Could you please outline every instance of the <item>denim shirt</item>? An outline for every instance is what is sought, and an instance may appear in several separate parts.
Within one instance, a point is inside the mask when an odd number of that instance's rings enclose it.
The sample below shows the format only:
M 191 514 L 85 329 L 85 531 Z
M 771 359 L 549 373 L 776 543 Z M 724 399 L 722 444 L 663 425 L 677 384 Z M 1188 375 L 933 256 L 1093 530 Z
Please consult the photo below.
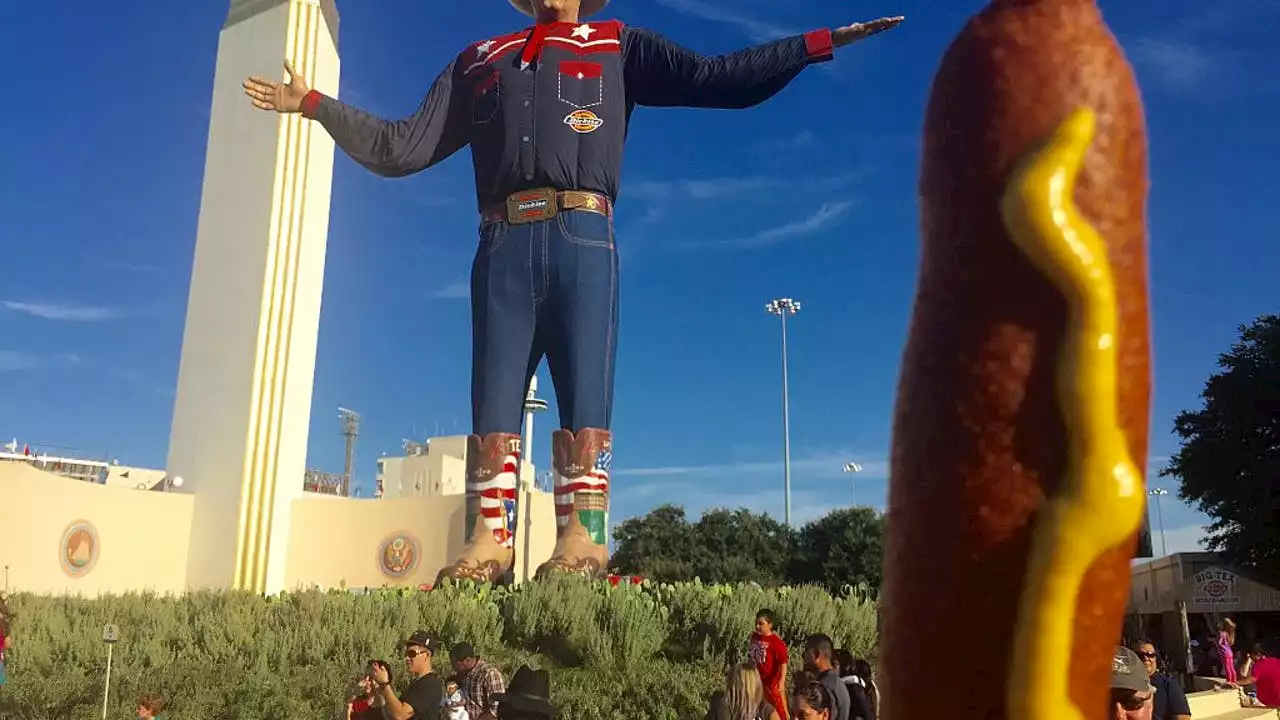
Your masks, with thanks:
M 544 24 L 473 43 L 456 56 L 434 81 L 414 115 L 398 121 L 386 121 L 313 90 L 303 99 L 302 114 L 320 122 L 346 154 L 373 173 L 390 177 L 406 176 L 434 166 L 469 144 L 472 150 L 478 208 L 484 210 L 517 191 L 545 187 L 596 192 L 616 201 L 627 128 L 635 106 L 745 108 L 760 104 L 780 91 L 808 65 L 832 58 L 831 31 L 814 31 L 716 57 L 703 57 L 651 31 L 628 27 L 617 21 Z

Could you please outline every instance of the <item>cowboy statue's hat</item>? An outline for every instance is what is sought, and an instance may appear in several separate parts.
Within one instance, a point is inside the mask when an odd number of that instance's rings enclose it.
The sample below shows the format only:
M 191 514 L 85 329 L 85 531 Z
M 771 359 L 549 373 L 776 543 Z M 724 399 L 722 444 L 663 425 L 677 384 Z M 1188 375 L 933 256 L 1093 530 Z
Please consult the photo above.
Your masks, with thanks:
M 525 665 L 517 669 L 503 694 L 496 695 L 493 699 L 501 706 L 509 706 L 526 714 L 544 718 L 551 718 L 558 715 L 558 710 L 550 703 L 550 676 L 546 670 L 533 669 Z
M 585 17 L 598 13 L 608 4 L 609 0 L 581 0 L 581 4 L 579 12 L 580 17 Z M 532 0 L 509 0 L 510 4 L 519 11 L 531 16 L 535 15 L 532 6 Z

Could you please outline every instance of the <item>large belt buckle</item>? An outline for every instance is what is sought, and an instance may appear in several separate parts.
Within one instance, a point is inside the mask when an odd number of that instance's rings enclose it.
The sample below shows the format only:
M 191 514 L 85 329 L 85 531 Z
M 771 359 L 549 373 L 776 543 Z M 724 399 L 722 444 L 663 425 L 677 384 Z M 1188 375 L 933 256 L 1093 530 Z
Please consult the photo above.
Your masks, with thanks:
M 507 220 L 509 224 L 527 224 L 555 217 L 558 211 L 557 192 L 554 188 L 538 188 L 514 193 L 506 198 Z

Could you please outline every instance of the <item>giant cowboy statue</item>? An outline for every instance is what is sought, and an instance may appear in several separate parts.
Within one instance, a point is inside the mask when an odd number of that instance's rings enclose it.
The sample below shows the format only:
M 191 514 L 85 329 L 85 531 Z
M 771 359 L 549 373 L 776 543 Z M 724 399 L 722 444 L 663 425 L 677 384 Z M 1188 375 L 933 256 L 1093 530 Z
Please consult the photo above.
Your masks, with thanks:
M 608 569 L 606 536 L 612 439 L 610 430 L 618 317 L 618 262 L 612 222 L 628 121 L 635 106 L 747 108 L 769 100 L 810 64 L 830 60 L 834 50 L 896 26 L 901 16 L 790 37 L 718 57 L 702 57 L 654 33 L 613 21 L 585 21 L 609 0 L 509 0 L 515 8 L 537 19 L 534 26 L 468 45 L 435 80 L 415 114 L 400 121 L 383 120 L 308 88 L 305 79 L 286 61 L 287 83 L 251 76 L 243 85 L 254 107 L 285 113 L 299 113 L 320 123 L 351 158 L 378 175 L 397 178 L 425 170 L 470 144 L 480 213 L 479 244 L 471 272 L 473 433 L 468 444 L 466 545 L 458 560 L 440 572 L 441 577 L 495 583 L 513 566 L 514 506 L 524 392 L 542 357 L 546 356 L 560 410 L 561 428 L 553 433 L 557 541 L 552 557 L 537 574 L 560 571 L 598 576 Z

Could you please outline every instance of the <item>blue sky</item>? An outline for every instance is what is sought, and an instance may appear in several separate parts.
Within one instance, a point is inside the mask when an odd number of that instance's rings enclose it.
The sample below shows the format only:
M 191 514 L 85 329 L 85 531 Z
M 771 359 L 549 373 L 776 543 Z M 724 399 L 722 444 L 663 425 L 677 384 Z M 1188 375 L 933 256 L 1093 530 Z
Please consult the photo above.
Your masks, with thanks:
M 782 513 L 778 322 L 762 312 L 765 301 L 786 294 L 805 304 L 790 326 L 794 511 L 800 521 L 851 501 L 844 461 L 859 461 L 858 501 L 883 505 L 892 401 L 918 262 L 916 181 L 920 124 L 931 76 L 948 41 L 981 2 L 905 0 L 857 7 L 831 0 L 616 0 L 612 14 L 710 54 L 789 33 L 893 14 L 909 17 L 901 29 L 843 50 L 834 63 L 807 72 L 771 103 L 746 112 L 639 110 L 632 124 L 617 228 L 623 257 L 622 322 L 616 396 L 615 519 L 637 514 L 665 501 L 684 503 L 691 512 L 727 504 Z M 0 121 L 6 142 L 0 169 L 0 435 L 117 457 L 123 463 L 159 467 L 164 463 L 196 225 L 217 34 L 227 3 L 142 2 L 109 4 L 13 3 L 0 12 L 0 78 L 10 99 Z M 1271 130 L 1280 111 L 1280 56 L 1273 50 L 1280 5 L 1266 0 L 1115 2 L 1101 4 L 1137 69 L 1147 105 L 1152 151 L 1151 229 L 1156 383 L 1151 445 L 1155 459 L 1177 449 L 1169 428 L 1176 411 L 1195 405 L 1201 384 L 1241 323 L 1276 309 L 1274 281 L 1264 269 L 1280 267 L 1275 200 L 1280 142 Z M 463 153 L 428 174 L 397 181 L 378 180 L 340 155 L 336 169 L 309 462 L 326 470 L 340 471 L 342 450 L 335 410 L 340 404 L 364 413 L 358 475 L 368 484 L 376 455 L 397 452 L 402 438 L 465 431 L 469 425 L 469 316 L 464 284 L 475 242 L 470 160 Z M 342 2 L 343 97 L 385 117 L 409 113 L 439 69 L 466 44 L 525 24 L 502 0 L 456 3 L 458 17 L 440 18 L 435 1 Z M 1163 508 L 1170 550 L 1193 546 L 1203 518 L 1168 497 Z M 554 408 L 541 417 L 534 461 L 545 461 Z

